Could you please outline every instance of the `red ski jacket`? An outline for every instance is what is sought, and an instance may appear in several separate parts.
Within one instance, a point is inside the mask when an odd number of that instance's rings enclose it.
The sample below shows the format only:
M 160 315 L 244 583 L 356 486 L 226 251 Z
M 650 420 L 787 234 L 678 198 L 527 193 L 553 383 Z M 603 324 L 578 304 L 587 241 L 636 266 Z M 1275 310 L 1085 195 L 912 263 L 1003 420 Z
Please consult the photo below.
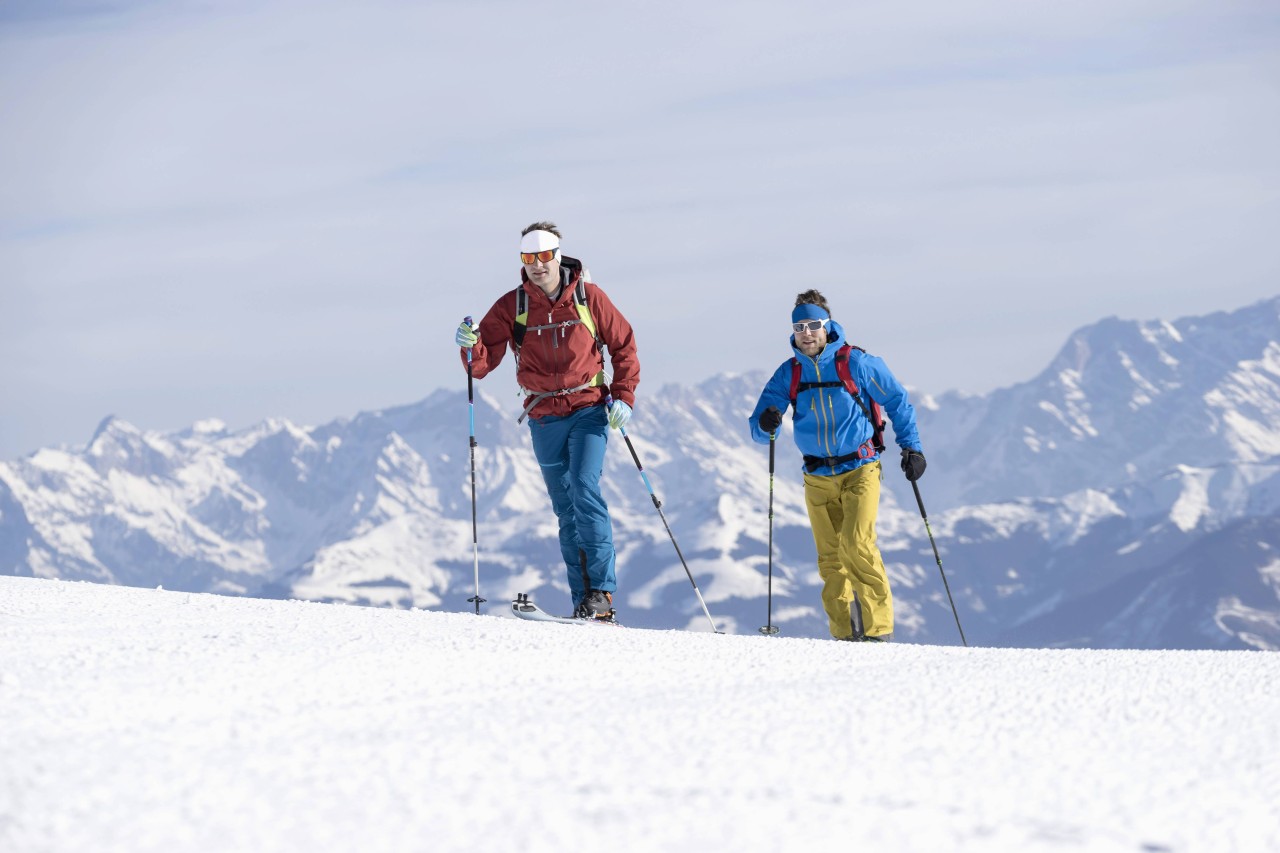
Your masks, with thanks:
M 529 282 L 522 268 L 521 284 L 528 297 L 528 323 L 520 348 L 516 380 L 529 402 L 539 394 L 576 388 L 590 382 L 602 369 L 602 359 L 590 330 L 580 321 L 573 293 L 580 273 L 573 271 L 554 304 L 541 288 Z M 603 403 L 607 393 L 633 407 L 640 369 L 632 327 L 599 286 L 588 281 L 585 285 L 586 300 L 598 334 L 609 353 L 613 375 L 610 385 L 583 388 L 568 394 L 544 397 L 530 410 L 531 417 L 562 416 L 579 409 Z M 516 307 L 516 293 L 511 290 L 500 297 L 481 320 L 478 331 L 479 342 L 472 348 L 472 367 L 474 378 L 483 378 L 500 364 L 512 342 Z M 534 330 L 536 326 L 559 325 L 556 329 Z M 465 368 L 466 349 L 459 352 Z

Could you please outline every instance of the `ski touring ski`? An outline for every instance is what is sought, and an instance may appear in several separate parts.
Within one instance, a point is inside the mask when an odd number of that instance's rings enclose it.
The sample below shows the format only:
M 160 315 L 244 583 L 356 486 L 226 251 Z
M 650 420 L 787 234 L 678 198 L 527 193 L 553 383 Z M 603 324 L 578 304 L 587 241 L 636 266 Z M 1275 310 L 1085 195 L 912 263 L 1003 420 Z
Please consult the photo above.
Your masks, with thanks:
M 512 612 L 516 617 L 526 620 L 565 624 L 588 625 L 605 625 L 613 627 L 621 627 L 616 621 L 610 620 L 553 615 L 542 610 L 530 600 L 527 593 L 521 593 L 511 602 Z

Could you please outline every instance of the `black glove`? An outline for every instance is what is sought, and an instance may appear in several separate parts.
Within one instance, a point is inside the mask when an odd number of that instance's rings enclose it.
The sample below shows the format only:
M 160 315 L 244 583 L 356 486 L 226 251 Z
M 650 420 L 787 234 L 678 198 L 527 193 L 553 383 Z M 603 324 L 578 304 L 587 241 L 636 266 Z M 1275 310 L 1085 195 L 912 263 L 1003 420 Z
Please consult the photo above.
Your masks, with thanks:
M 902 451 L 901 468 L 905 475 L 907 480 L 914 482 L 924 475 L 926 467 L 926 461 L 924 456 L 921 452 L 905 448 Z
M 772 433 L 776 431 L 782 422 L 782 414 L 777 407 L 771 406 L 762 411 L 758 421 L 761 431 L 768 433 Z

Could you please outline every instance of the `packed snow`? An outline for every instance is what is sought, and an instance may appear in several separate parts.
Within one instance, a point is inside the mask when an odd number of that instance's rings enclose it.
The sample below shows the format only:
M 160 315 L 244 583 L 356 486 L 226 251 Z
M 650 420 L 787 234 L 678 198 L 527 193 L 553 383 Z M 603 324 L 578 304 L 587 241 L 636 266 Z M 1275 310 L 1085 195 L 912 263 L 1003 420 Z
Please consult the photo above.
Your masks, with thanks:
M 0 576 L 0 849 L 8 851 L 413 850 L 1018 850 L 1183 851 L 1280 850 L 1280 655 L 1270 652 L 1025 650 L 841 643 L 806 639 L 533 623 L 491 616 L 252 599 Z

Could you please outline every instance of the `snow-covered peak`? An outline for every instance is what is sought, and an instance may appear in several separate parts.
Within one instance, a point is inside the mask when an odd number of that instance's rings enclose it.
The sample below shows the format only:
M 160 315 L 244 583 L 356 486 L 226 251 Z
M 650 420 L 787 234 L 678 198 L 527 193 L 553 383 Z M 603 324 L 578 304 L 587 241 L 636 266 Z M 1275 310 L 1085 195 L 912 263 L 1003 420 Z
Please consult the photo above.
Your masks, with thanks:
M 1229 464 L 1269 457 L 1280 442 L 1280 393 L 1276 369 L 1280 339 L 1280 301 L 1279 297 L 1238 310 L 1172 322 L 1105 320 L 1075 332 L 1049 366 L 1034 379 L 977 398 L 946 394 L 938 398 L 937 408 L 919 408 L 921 431 L 936 489 L 944 503 L 957 504 L 1040 496 L 1061 496 L 1084 488 L 1104 489 L 1156 476 L 1178 464 L 1199 466 Z

